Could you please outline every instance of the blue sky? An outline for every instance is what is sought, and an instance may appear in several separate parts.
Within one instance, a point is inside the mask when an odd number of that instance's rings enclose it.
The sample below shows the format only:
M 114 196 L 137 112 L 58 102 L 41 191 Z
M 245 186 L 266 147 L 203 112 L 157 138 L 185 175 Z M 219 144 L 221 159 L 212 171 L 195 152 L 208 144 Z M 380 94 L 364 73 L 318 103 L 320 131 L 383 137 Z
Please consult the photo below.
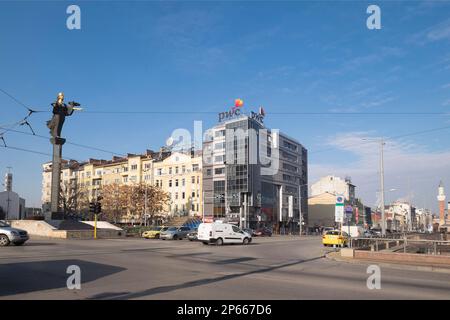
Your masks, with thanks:
M 268 127 L 277 128 L 298 139 L 309 150 L 310 182 L 325 174 L 350 175 L 357 186 L 359 195 L 370 205 L 376 204 L 378 185 L 377 144 L 358 145 L 363 138 L 390 137 L 450 125 L 450 117 L 442 115 L 360 115 L 342 113 L 415 112 L 445 113 L 450 111 L 450 1 L 380 1 L 382 30 L 368 30 L 366 25 L 368 1 L 300 1 L 280 2 L 264 1 L 203 2 L 99 1 L 65 2 L 61 1 L 17 2 L 1 1 L 0 8 L 0 87 L 35 109 L 48 110 L 58 91 L 65 91 L 66 99 L 79 101 L 86 110 L 68 118 L 62 133 L 69 141 L 123 153 L 143 152 L 147 148 L 158 149 L 175 128 L 193 129 L 193 120 L 202 120 L 205 128 L 214 124 L 218 118 L 214 113 L 228 109 L 236 98 L 243 98 L 247 111 L 263 105 L 267 113 L 265 122 Z M 450 129 L 395 139 L 386 145 L 386 187 L 398 190 L 387 196 L 388 200 L 410 197 L 416 205 L 435 208 L 437 188 L 440 178 L 450 188 Z M 28 199 L 28 205 L 40 205 L 41 166 L 49 157 L 0 147 L 0 172 L 5 173 L 7 165 L 13 167 L 15 190 Z M 4 135 L 8 145 L 51 153 L 51 145 L 44 139 L 9 132 Z M 0 124 L 15 122 L 26 114 L 25 109 L 0 93 Z M 110 158 L 111 154 L 65 145 L 64 156 L 81 160 L 91 158 Z M 68 30 L 66 9 L 72 3 L 81 7 L 81 30 Z M 37 133 L 47 135 L 46 120 L 51 117 L 49 113 L 32 114 L 30 122 Z M 195 114 L 102 114 L 98 111 L 181 111 L 208 112 Z M 311 115 L 283 115 L 270 112 L 322 112 L 331 114 Z

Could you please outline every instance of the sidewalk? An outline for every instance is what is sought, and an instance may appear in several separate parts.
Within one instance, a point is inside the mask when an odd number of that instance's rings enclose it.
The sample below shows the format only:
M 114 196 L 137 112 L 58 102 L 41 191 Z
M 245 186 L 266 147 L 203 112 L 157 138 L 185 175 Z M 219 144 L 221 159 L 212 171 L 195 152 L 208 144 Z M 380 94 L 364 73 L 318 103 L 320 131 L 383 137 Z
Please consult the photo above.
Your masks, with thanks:
M 432 265 L 425 265 L 423 264 L 410 262 L 406 263 L 401 263 L 393 261 L 391 262 L 387 262 L 378 260 L 360 259 L 341 257 L 340 251 L 335 252 L 331 252 L 326 254 L 326 258 L 334 261 L 354 264 L 365 265 L 377 265 L 381 267 L 385 267 L 389 268 L 406 270 L 421 271 L 433 272 L 446 273 L 450 274 L 450 266 L 448 267 Z

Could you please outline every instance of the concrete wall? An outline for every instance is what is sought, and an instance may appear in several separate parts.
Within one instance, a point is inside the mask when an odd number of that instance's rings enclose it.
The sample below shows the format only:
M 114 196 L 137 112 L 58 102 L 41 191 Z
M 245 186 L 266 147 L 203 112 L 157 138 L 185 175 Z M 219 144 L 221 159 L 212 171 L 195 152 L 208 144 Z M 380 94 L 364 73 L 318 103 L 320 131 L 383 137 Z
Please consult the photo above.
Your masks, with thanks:
M 23 220 L 11 220 L 13 221 L 9 221 L 12 227 L 21 229 L 25 230 L 31 235 L 37 235 L 41 236 L 50 237 L 55 234 L 54 232 L 58 230 L 46 222 L 45 221 Z
M 17 228 L 25 230 L 32 236 L 36 236 L 52 238 L 65 239 L 93 239 L 94 235 L 94 230 L 59 230 L 44 221 L 20 220 L 12 220 L 10 222 L 11 226 Z M 107 229 L 97 229 L 97 238 L 118 238 L 126 236 L 126 232 L 120 229 L 119 230 Z
M 378 252 L 366 251 L 354 250 L 354 259 L 362 259 L 382 261 L 387 262 L 407 263 L 430 265 L 446 266 L 450 266 L 450 256 L 436 255 L 414 254 L 402 253 L 382 252 Z

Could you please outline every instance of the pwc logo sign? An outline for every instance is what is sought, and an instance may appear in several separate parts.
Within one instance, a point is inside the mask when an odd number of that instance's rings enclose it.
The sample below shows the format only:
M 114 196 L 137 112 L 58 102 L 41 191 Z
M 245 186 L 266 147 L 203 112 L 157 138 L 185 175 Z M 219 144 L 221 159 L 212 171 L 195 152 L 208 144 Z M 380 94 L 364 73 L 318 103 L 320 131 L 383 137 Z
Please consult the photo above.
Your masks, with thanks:
M 240 110 L 243 106 L 244 102 L 240 99 L 236 99 L 235 102 L 234 106 L 228 111 L 223 112 L 219 113 L 219 122 L 229 119 L 235 116 L 239 116 L 241 114 Z
M 261 107 L 260 106 L 258 114 L 252 111 L 251 114 L 251 118 L 254 119 L 262 124 L 264 119 L 265 113 L 264 109 Z

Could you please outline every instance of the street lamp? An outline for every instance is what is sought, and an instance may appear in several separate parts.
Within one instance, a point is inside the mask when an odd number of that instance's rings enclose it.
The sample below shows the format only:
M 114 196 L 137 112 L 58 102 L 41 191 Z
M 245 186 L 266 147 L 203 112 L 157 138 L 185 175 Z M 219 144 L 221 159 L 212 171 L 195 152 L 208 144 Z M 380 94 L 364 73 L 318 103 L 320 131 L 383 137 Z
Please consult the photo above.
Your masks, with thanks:
M 386 236 L 386 226 L 385 211 L 384 190 L 384 147 L 385 143 L 383 138 L 377 139 L 368 139 L 364 138 L 363 141 L 369 141 L 376 142 L 380 144 L 380 176 L 381 198 L 381 202 L 380 206 L 381 212 L 381 218 L 382 236 Z
M 301 237 L 303 229 L 303 224 L 304 224 L 303 220 L 302 205 L 302 197 L 301 195 L 302 187 L 307 186 L 309 185 L 307 184 L 301 184 L 300 186 L 299 184 L 298 196 L 299 216 L 299 236 Z
M 144 208 L 144 225 L 147 226 L 147 214 L 148 216 L 147 209 L 147 184 L 148 183 L 144 182 L 145 190 Z M 145 173 L 146 173 L 151 170 L 148 170 L 144 169 L 143 171 L 144 175 L 144 181 L 145 179 Z

